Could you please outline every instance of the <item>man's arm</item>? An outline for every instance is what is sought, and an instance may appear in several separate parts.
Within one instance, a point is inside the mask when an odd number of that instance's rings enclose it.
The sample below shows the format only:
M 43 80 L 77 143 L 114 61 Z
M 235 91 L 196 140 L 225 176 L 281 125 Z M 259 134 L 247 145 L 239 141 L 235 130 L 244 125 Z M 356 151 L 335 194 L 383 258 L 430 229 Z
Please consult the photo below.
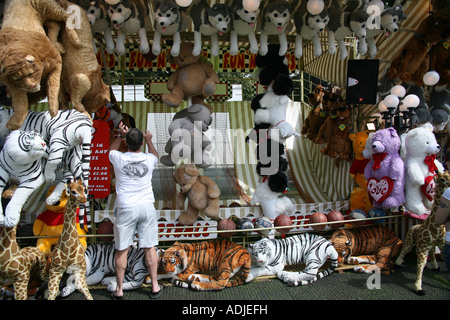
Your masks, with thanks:
M 143 134 L 145 141 L 146 141 L 149 152 L 150 153 L 154 155 L 159 159 L 159 156 L 157 151 L 153 144 L 152 139 L 152 135 L 149 130 L 145 130 L 147 131 L 143 133 Z
M 113 141 L 110 145 L 109 151 L 116 150 L 118 150 L 119 149 L 122 142 L 125 138 L 128 131 L 128 127 L 123 124 L 123 122 L 120 122 L 118 126 L 119 132 L 119 134 L 115 136 Z

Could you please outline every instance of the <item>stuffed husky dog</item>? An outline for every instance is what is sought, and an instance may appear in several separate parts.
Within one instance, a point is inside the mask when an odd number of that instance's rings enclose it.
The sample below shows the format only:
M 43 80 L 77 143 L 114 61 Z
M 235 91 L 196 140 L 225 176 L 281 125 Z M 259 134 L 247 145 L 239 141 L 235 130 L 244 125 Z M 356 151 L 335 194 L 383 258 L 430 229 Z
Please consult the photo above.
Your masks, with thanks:
M 128 34 L 138 33 L 140 42 L 140 50 L 143 54 L 147 54 L 150 49 L 146 33 L 148 28 L 149 19 L 148 15 L 149 11 L 148 5 L 142 0 L 105 0 L 108 4 L 107 11 L 112 24 L 118 32 L 116 43 L 115 52 L 119 55 L 125 55 L 125 39 Z
M 290 6 L 288 2 L 284 0 L 269 1 L 262 11 L 262 15 L 260 35 L 260 47 L 259 54 L 265 56 L 268 51 L 268 35 L 278 35 L 280 46 L 279 55 L 282 56 L 286 54 L 288 47 L 286 32 L 292 27 L 291 21 Z
M 255 28 L 259 13 L 260 13 L 260 9 L 250 12 L 243 8 L 242 0 L 230 0 L 229 7 L 234 8 L 233 21 L 233 25 L 230 34 L 230 52 L 234 57 L 238 52 L 238 35 L 247 35 L 249 40 L 250 47 L 249 48 L 250 53 L 255 54 L 258 52 L 258 45 L 255 34 Z
M 375 41 L 374 42 L 375 37 L 382 33 L 384 31 L 388 37 L 392 33 L 397 32 L 399 28 L 399 24 L 407 17 L 404 12 L 402 6 L 399 4 L 392 7 L 387 8 L 381 13 L 380 26 L 371 27 L 369 26 L 366 31 L 366 41 L 360 41 L 360 55 L 366 55 L 368 51 L 370 57 L 373 58 L 376 56 L 377 52 Z
M 292 14 L 296 30 L 295 50 L 294 54 L 296 58 L 300 58 L 303 54 L 302 49 L 302 40 L 305 39 L 312 40 L 314 55 L 316 57 L 320 56 L 322 52 L 321 44 L 319 34 L 324 31 L 329 21 L 328 11 L 326 7 L 322 10 L 322 12 L 316 15 L 309 13 L 306 7 L 306 2 L 301 0 L 294 0 L 292 4 L 293 10 Z
M 212 7 L 200 0 L 196 0 L 191 4 L 190 13 L 194 26 L 194 46 L 193 53 L 196 57 L 200 54 L 202 45 L 201 38 L 202 35 L 211 36 L 211 53 L 213 56 L 217 56 L 219 51 L 218 34 L 228 33 L 231 29 L 232 23 L 232 16 L 230 8 L 225 4 L 216 3 Z
M 79 5 L 86 13 L 90 22 L 92 31 L 95 33 L 103 33 L 106 46 L 106 51 L 109 53 L 113 53 L 114 49 L 114 41 L 112 37 L 111 30 L 111 24 L 110 20 L 106 11 L 106 3 L 102 0 L 80 0 L 71 2 Z
M 154 36 L 152 48 L 152 53 L 157 56 L 161 50 L 160 44 L 161 40 L 161 35 L 165 36 L 169 35 L 173 35 L 173 44 L 170 52 L 173 57 L 178 56 L 180 52 L 180 45 L 181 41 L 180 32 L 187 28 L 188 22 L 186 11 L 177 5 L 174 0 L 155 0 L 153 3 L 154 23 L 153 27 L 154 31 Z
M 332 54 L 336 53 L 336 48 L 335 41 L 337 41 L 340 52 L 340 59 L 343 60 L 347 58 L 348 54 L 344 41 L 346 36 L 351 36 L 353 33 L 361 42 L 366 36 L 367 23 L 369 16 L 364 7 L 351 12 L 344 11 L 344 10 L 337 1 L 333 1 L 328 9 L 330 20 L 327 26 L 328 36 L 329 53 Z

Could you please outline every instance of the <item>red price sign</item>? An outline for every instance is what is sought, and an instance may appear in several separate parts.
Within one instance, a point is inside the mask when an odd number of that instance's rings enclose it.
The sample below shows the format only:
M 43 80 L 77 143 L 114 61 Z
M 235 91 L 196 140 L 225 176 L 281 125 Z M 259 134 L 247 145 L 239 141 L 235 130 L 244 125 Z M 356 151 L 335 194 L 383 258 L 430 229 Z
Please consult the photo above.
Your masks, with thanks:
M 110 134 L 108 122 L 99 120 L 93 120 L 93 135 L 91 145 L 90 173 L 89 184 L 89 194 L 94 196 L 95 199 L 106 198 L 110 193 L 110 163 L 108 155 L 109 147 L 109 138 Z

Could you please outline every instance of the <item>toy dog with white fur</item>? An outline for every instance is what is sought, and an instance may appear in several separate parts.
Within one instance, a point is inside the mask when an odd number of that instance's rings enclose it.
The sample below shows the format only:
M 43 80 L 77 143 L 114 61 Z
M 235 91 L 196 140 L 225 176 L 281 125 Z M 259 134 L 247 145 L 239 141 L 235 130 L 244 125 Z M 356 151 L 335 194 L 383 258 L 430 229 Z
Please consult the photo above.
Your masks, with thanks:
M 316 15 L 309 13 L 306 7 L 306 2 L 301 0 L 294 0 L 293 5 L 293 18 L 296 29 L 296 35 L 295 50 L 294 54 L 296 58 L 300 58 L 303 54 L 302 45 L 303 39 L 312 40 L 314 55 L 316 57 L 320 56 L 322 52 L 321 44 L 319 34 L 324 31 L 329 21 L 328 11 L 326 7 L 322 10 L 322 12 Z
M 225 4 L 216 3 L 212 7 L 200 0 L 195 0 L 190 7 L 190 14 L 194 27 L 194 42 L 193 55 L 197 56 L 200 54 L 202 47 L 202 43 L 201 39 L 202 35 L 210 36 L 211 40 L 211 52 L 212 56 L 218 56 L 219 48 L 218 35 L 221 35 L 230 31 L 232 27 L 232 10 Z
M 150 49 L 146 33 L 149 25 L 149 9 L 147 4 L 142 0 L 105 0 L 108 4 L 107 11 L 112 24 L 118 32 L 116 43 L 115 52 L 121 56 L 125 54 L 125 39 L 128 34 L 133 34 L 138 33 L 140 44 L 140 50 L 143 54 L 147 54 Z
M 95 33 L 103 33 L 106 46 L 106 51 L 109 53 L 113 53 L 114 49 L 114 41 L 112 37 L 111 30 L 111 24 L 110 20 L 106 11 L 106 3 L 102 0 L 80 0 L 71 2 L 79 5 L 86 13 L 90 22 L 92 31 Z
M 256 23 L 260 12 L 259 8 L 252 12 L 249 11 L 244 8 L 241 0 L 231 0 L 229 6 L 229 7 L 234 8 L 233 23 L 232 28 L 230 32 L 230 54 L 233 56 L 238 53 L 238 35 L 247 35 L 249 40 L 249 49 L 250 53 L 254 54 L 258 54 L 258 44 L 256 39 L 255 30 Z
M 348 54 L 345 44 L 345 38 L 354 34 L 361 42 L 366 36 L 367 21 L 369 16 L 366 10 L 361 9 L 351 12 L 344 11 L 337 1 L 333 1 L 328 10 L 329 14 L 330 20 L 327 26 L 328 34 L 328 50 L 330 54 L 336 54 L 336 48 L 335 41 L 337 41 L 340 52 L 340 59 L 343 60 L 347 58 Z
M 286 54 L 288 47 L 287 37 L 286 32 L 290 30 L 292 26 L 291 20 L 290 7 L 289 3 L 284 0 L 279 0 L 270 2 L 263 8 L 261 16 L 262 16 L 260 29 L 260 47 L 259 54 L 263 56 L 267 54 L 268 50 L 268 35 L 278 35 L 279 42 L 280 46 L 279 55 L 282 56 Z
M 171 55 L 175 57 L 179 55 L 180 51 L 180 45 L 181 41 L 180 32 L 187 29 L 188 23 L 186 12 L 182 7 L 178 6 L 176 2 L 172 0 L 156 0 L 153 2 L 154 22 L 153 28 L 154 30 L 154 35 L 152 49 L 152 53 L 157 56 L 161 50 L 160 41 L 161 43 L 161 36 L 173 36 L 173 44 L 171 50 Z
M 384 31 L 387 36 L 398 31 L 400 22 L 406 19 L 406 16 L 401 5 L 400 4 L 393 7 L 386 8 L 381 14 L 380 24 L 380 28 L 374 28 L 368 27 L 366 31 L 367 35 L 365 40 L 360 41 L 360 47 L 359 51 L 361 55 L 366 55 L 368 51 L 370 57 L 373 58 L 377 55 L 377 48 L 374 39 L 380 34 Z

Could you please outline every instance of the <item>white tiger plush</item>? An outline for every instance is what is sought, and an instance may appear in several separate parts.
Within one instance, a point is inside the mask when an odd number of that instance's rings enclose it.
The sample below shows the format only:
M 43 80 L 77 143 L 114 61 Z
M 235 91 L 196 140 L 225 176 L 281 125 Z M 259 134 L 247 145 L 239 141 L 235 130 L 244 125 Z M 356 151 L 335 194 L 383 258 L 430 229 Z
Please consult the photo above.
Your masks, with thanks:
M 2 207 L 0 205 L 0 225 L 10 228 L 16 226 L 20 219 L 20 214 L 24 205 L 32 193 L 45 182 L 43 171 L 44 165 L 44 160 L 47 155 L 47 145 L 40 133 L 16 130 L 7 136 L 3 149 L 0 152 L 0 196 L 2 193 L 7 183 L 11 182 L 18 185 L 10 201 L 6 207 L 4 216 Z
M 90 150 L 92 135 L 92 122 L 87 116 L 75 110 L 60 110 L 55 117 L 51 117 L 50 112 L 40 112 L 30 111 L 20 129 L 24 131 L 36 131 L 41 134 L 44 140 L 48 144 L 49 150 L 49 155 L 45 167 L 45 180 L 50 185 L 55 179 L 56 171 L 64 171 L 64 178 L 59 182 L 54 191 L 47 199 L 47 204 L 52 204 L 59 200 L 61 191 L 65 189 L 64 182 L 70 179 L 81 179 L 87 188 L 89 178 Z M 0 128 L 6 128 L 6 124 L 15 112 L 9 108 L 0 108 Z M 80 207 L 80 222 L 83 228 L 84 214 L 86 212 L 88 227 L 90 227 L 89 202 Z M 0 140 L 3 141 L 11 131 L 6 129 L 0 129 Z
M 247 282 L 252 280 L 259 276 L 268 275 L 275 275 L 286 283 L 291 286 L 306 285 L 332 273 L 338 265 L 338 254 L 331 243 L 323 237 L 313 234 L 304 233 L 283 239 L 270 239 L 264 238 L 256 242 L 252 245 L 248 249 L 252 257 L 252 265 Z M 300 263 L 305 263 L 306 267 L 301 272 L 294 272 L 282 271 L 286 265 L 296 265 Z M 331 264 L 330 268 L 319 272 L 319 268 L 326 262 L 329 257 Z
M 105 277 L 116 272 L 115 267 L 115 248 L 113 243 L 106 243 L 104 244 L 96 244 L 88 246 L 85 251 L 86 267 L 86 275 L 87 285 L 93 285 L 101 282 L 101 284 L 107 286 L 107 289 L 112 292 L 115 291 L 117 285 L 115 276 Z M 144 250 L 140 249 L 133 244 L 129 249 L 127 257 L 127 265 L 123 285 L 123 290 L 131 290 L 136 289 L 141 286 L 148 275 L 148 271 L 146 267 Z M 77 289 L 74 280 L 74 274 L 67 279 L 66 285 L 61 292 L 61 297 L 67 297 Z M 161 250 L 157 250 L 158 258 Z

